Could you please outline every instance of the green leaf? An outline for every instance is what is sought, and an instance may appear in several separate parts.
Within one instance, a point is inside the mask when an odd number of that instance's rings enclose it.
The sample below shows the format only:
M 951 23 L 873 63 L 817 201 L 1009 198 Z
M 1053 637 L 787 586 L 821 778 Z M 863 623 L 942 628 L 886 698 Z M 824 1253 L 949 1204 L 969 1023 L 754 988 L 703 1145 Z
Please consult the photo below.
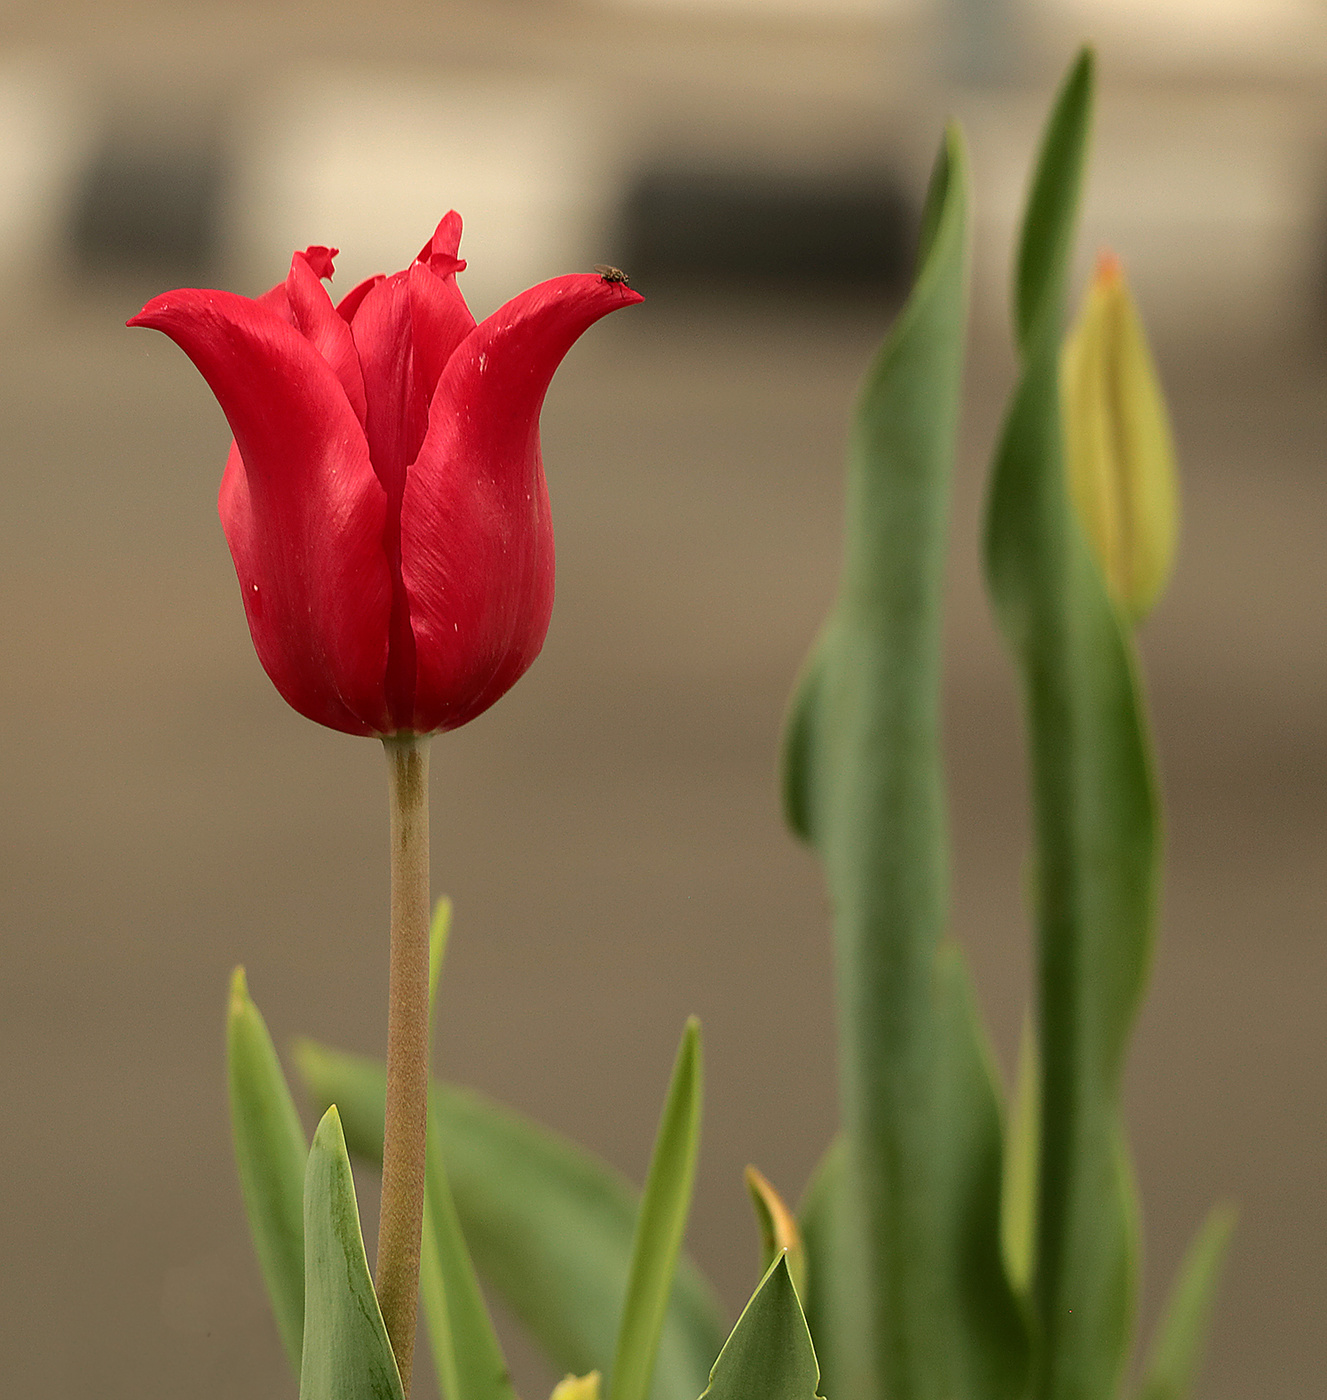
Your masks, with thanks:
M 848 1157 L 846 1141 L 841 1135 L 832 1142 L 814 1172 L 800 1206 L 799 1219 L 806 1262 L 806 1290 L 799 1293 L 819 1363 L 824 1392 L 838 1400 L 854 1400 L 872 1395 L 871 1359 L 861 1340 L 869 1336 L 870 1321 L 865 1280 L 864 1236 L 852 1212 L 857 1198 L 849 1196 L 844 1183 Z
M 1025 1312 L 1012 1291 L 1001 1244 L 1001 1197 L 1003 1166 L 1001 1109 L 993 1058 L 981 1024 L 968 972 L 960 949 L 951 943 L 941 947 L 937 972 L 941 1019 L 941 1065 L 936 1192 L 943 1257 L 954 1262 L 945 1280 L 959 1324 L 959 1339 L 952 1360 L 954 1378 L 952 1394 L 977 1397 L 1024 1395 L 1030 1353 Z
M 515 1400 L 506 1362 L 494 1330 L 457 1215 L 446 1169 L 444 1139 L 435 1104 L 430 1101 L 427 1130 L 426 1191 L 421 1248 L 421 1298 L 439 1386 L 445 1400 Z M 429 991 L 429 1036 L 431 1045 L 436 1022 L 434 1009 L 452 916 L 451 902 L 445 898 L 438 900 L 430 926 Z
M 559 1369 L 580 1375 L 609 1367 L 625 1290 L 639 1195 L 615 1170 L 571 1142 L 476 1094 L 435 1083 L 431 1089 L 447 1151 L 447 1173 L 468 1246 L 481 1273 L 533 1335 Z M 652 1400 L 696 1400 L 727 1330 L 713 1293 L 693 1264 L 684 1257 L 678 1270 L 655 1371 Z M 383 1063 L 304 1041 L 296 1049 L 295 1062 L 317 1107 L 337 1102 L 352 1152 L 380 1162 L 384 1098 Z
M 998 619 L 1022 674 L 1029 739 L 1033 812 L 1041 1118 L 1032 1297 L 1039 1340 L 1032 1384 L 1035 1400 L 1077 1400 L 1117 1394 L 1128 1354 L 1136 1288 L 1137 1210 L 1119 1116 L 1120 1075 L 1150 959 L 1158 872 L 1159 826 L 1151 755 L 1128 630 L 1111 602 L 1069 501 L 1060 413 L 1058 358 L 1070 254 L 1092 104 L 1092 56 L 1085 51 L 1071 70 L 1050 119 L 1029 203 L 1018 270 L 1018 325 L 1022 370 L 997 451 L 986 524 L 986 571 Z
M 1138 1400 L 1187 1400 L 1196 1377 L 1211 1319 L 1217 1286 L 1237 1215 L 1233 1207 L 1223 1204 L 1212 1209 L 1183 1259 L 1157 1331 L 1145 1371 L 1145 1379 Z
M 435 1104 L 429 1104 L 425 1217 L 421 1272 L 427 1323 L 444 1400 L 516 1400 L 506 1363 L 492 1325 L 456 1211 L 445 1166 L 444 1137 Z
M 793 833 L 805 842 L 814 843 L 813 810 L 816 783 L 815 772 L 816 718 L 820 704 L 825 665 L 822 653 L 827 643 L 823 635 L 813 646 L 796 684 L 785 725 L 782 748 L 782 795 L 785 820 Z
M 1006 1133 L 1002 1207 L 1002 1246 L 1008 1275 L 1019 1297 L 1026 1297 L 1030 1290 L 1035 1242 L 1038 1143 L 1040 1120 L 1039 1086 L 1040 1074 L 1035 1032 L 1030 1018 L 1025 1018 L 1021 1038 L 1015 1091 Z
M 236 967 L 231 979 L 227 1023 L 227 1071 L 234 1146 L 242 1193 L 259 1262 L 280 1335 L 296 1375 L 300 1367 L 304 1319 L 304 1256 L 303 1189 L 308 1150 L 307 1140 L 263 1018 L 249 996 L 243 967 Z
M 693 1017 L 687 1023 L 679 1049 L 654 1146 L 636 1225 L 630 1269 L 608 1389 L 609 1400 L 647 1400 L 690 1205 L 699 1141 L 702 1095 L 702 1066 L 699 1022 Z
M 429 931 L 429 984 L 428 995 L 430 1038 L 430 1053 L 432 1048 L 432 1038 L 435 1025 L 434 1010 L 440 977 L 452 921 L 453 907 L 450 898 L 442 897 L 435 904 Z
M 309 1154 L 304 1199 L 306 1303 L 299 1400 L 403 1400 L 402 1386 L 369 1272 L 346 1145 L 336 1107 L 329 1108 L 320 1123 Z
M 814 844 L 823 861 L 834 913 L 844 1073 L 845 1156 L 838 1212 L 860 1244 L 850 1288 L 824 1277 L 816 1256 L 809 1264 L 816 1327 L 826 1326 L 836 1400 L 1013 1400 L 1024 1388 L 1028 1352 L 1023 1319 L 1003 1273 L 999 1249 L 1000 1122 L 997 1099 L 970 1002 L 959 999 L 941 947 L 948 921 L 948 859 L 939 735 L 940 650 L 949 504 L 966 326 L 968 177 L 962 136 L 951 127 L 939 153 L 924 216 L 920 267 L 913 292 L 866 378 L 850 434 L 844 564 L 839 596 L 800 681 L 785 741 L 784 798 L 791 826 Z M 853 1300 L 840 1318 L 818 1301 L 833 1295 Z
M 1095 55 L 1090 46 L 1081 50 L 1062 85 L 1043 136 L 1038 165 L 1025 210 L 1015 270 L 1015 328 L 1020 349 L 1028 346 L 1043 319 L 1047 320 L 1050 332 L 1058 341 L 1070 267 L 1078 203 L 1083 177 L 1093 101 Z
M 702 1400 L 817 1400 L 820 1377 L 816 1354 L 784 1257 L 780 1256 L 771 1266 L 749 1302 L 715 1362 Z

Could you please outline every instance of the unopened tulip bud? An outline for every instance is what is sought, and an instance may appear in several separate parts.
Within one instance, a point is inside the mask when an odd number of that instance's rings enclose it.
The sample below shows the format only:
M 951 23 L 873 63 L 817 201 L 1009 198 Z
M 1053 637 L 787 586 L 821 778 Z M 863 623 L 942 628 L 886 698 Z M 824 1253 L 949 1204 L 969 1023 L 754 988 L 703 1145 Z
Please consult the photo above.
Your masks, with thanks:
M 1061 357 L 1060 380 L 1069 485 L 1074 504 L 1113 601 L 1134 624 L 1141 620 L 1155 603 L 1171 572 L 1177 534 L 1177 499 L 1174 448 L 1165 402 L 1145 333 L 1118 259 L 1103 252 L 1076 323 L 1065 341 Z

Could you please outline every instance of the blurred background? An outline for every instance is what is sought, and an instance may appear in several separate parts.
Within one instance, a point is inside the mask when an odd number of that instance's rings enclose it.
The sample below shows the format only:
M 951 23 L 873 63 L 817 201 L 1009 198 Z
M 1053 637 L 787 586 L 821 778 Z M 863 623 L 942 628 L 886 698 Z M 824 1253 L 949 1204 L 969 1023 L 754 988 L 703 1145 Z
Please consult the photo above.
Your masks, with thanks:
M 739 1173 L 752 1160 L 795 1200 L 835 1124 L 829 918 L 816 865 L 781 829 L 775 781 L 780 714 L 836 582 L 845 414 L 908 277 L 925 173 L 947 113 L 966 123 L 976 179 L 974 318 L 954 524 L 946 714 L 955 851 L 954 909 L 1006 1077 L 1027 1001 L 1028 947 L 1019 891 L 1027 828 L 1018 701 L 981 592 L 976 550 L 983 480 L 1012 370 L 1004 301 L 1011 240 L 1039 122 L 1079 40 L 1099 43 L 1101 93 L 1080 263 L 1108 242 L 1129 268 L 1171 397 L 1185 486 L 1180 571 L 1142 639 L 1170 815 L 1164 930 L 1130 1069 L 1127 1104 L 1145 1216 L 1144 1330 L 1208 1202 L 1232 1197 L 1242 1212 L 1199 1394 L 1207 1400 L 1320 1394 L 1327 1371 L 1327 938 L 1327 617 L 1323 608 L 1327 490 L 1327 7 L 1314 0 L 496 0 L 223 4 L 8 0 L 0 20 L 0 775 L 0 1162 L 0 1346 L 7 1393 L 53 1400 L 254 1400 L 293 1395 L 247 1240 L 230 1154 L 222 1062 L 225 978 L 239 960 L 280 1045 L 301 1033 L 380 1053 L 386 989 L 386 813 L 379 746 L 318 729 L 284 707 L 253 657 L 213 501 L 230 435 L 201 378 L 166 339 L 122 326 L 148 295 L 183 283 L 258 292 L 283 277 L 293 246 L 339 244 L 338 286 L 405 265 L 449 206 L 466 216 L 464 291 L 480 316 L 530 282 L 604 261 L 625 267 L 648 301 L 589 332 L 554 381 L 542 423 L 559 547 L 559 605 L 542 659 L 493 712 L 434 745 L 434 882 L 458 910 L 441 1003 L 440 1068 L 578 1138 L 639 1181 L 683 1017 L 701 1013 L 709 1056 L 706 1130 L 690 1246 L 734 1313 L 757 1277 L 757 1243 Z M 516 1338 L 519 1387 L 536 1398 L 553 1378 Z

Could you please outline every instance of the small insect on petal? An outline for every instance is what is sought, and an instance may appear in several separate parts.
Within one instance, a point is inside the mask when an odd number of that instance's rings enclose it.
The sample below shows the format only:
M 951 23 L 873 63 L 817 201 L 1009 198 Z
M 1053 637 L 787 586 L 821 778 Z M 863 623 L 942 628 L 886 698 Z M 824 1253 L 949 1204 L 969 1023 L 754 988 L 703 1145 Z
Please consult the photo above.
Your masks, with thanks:
M 629 282 L 628 275 L 620 269 L 611 265 L 602 263 L 594 265 L 594 270 L 605 282 L 625 284 Z

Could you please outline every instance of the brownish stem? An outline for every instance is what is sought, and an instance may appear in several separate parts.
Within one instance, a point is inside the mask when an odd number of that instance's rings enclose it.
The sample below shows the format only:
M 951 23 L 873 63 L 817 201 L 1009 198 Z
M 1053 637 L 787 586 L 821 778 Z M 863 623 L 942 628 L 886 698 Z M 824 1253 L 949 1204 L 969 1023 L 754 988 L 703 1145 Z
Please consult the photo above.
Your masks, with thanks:
M 428 737 L 411 734 L 384 738 L 389 774 L 391 845 L 391 910 L 388 1035 L 381 1208 L 375 1283 L 378 1299 L 407 1400 L 410 1392 L 418 1303 L 421 1236 L 424 1203 L 428 1073 L 429 854 Z

